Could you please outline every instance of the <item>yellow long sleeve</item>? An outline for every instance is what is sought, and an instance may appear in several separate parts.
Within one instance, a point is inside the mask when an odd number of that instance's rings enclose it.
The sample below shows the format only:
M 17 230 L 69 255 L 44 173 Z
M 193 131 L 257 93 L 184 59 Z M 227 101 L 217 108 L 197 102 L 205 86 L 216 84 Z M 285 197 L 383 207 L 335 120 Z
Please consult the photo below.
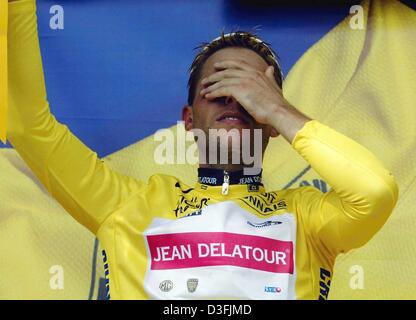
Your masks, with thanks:
M 293 147 L 311 164 L 312 168 L 332 186 L 332 190 L 325 194 L 314 188 L 305 188 L 299 195 L 299 210 L 312 237 L 316 237 L 329 249 L 335 254 L 347 251 L 365 244 L 383 225 L 392 211 L 398 199 L 398 187 L 393 177 L 374 156 L 371 152 L 351 139 L 315 120 L 306 123 L 304 127 L 299 131 L 292 143 Z
M 113 172 L 87 147 L 72 134 L 65 125 L 59 123 L 50 112 L 47 100 L 37 30 L 36 3 L 32 0 L 25 0 L 9 3 L 8 60 L 9 76 L 8 80 L 9 88 L 8 139 L 37 176 L 46 187 L 53 197 L 57 199 L 65 209 L 81 223 L 95 233 L 103 221 L 117 208 L 141 188 L 143 184 L 136 180 Z
M 6 118 L 7 110 L 7 99 L 8 101 L 7 92 L 8 92 L 7 85 L 7 37 L 8 15 L 8 5 L 7 0 L 0 0 L 0 139 L 4 144 L 6 141 L 6 130 L 7 122 L 6 124 L 7 116 Z

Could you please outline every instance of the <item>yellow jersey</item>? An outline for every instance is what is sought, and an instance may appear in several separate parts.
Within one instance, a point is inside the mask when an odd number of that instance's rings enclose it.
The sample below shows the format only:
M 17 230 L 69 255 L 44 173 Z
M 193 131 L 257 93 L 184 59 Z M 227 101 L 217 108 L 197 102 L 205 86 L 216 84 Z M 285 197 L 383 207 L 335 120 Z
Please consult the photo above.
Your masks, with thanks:
M 327 299 L 336 255 L 365 244 L 383 225 L 392 211 L 398 199 L 398 187 L 392 175 L 367 149 L 340 133 L 316 120 L 308 121 L 292 141 L 292 146 L 333 188 L 326 194 L 311 186 L 268 192 L 257 179 L 231 184 L 227 194 L 221 193 L 221 186 L 211 182 L 216 174 L 201 179 L 193 186 L 185 185 L 173 176 L 153 175 L 147 183 L 122 175 L 112 170 L 50 113 L 46 95 L 36 23 L 36 5 L 34 0 L 21 0 L 9 3 L 8 57 L 9 79 L 8 139 L 55 199 L 79 222 L 96 235 L 104 248 L 103 255 L 109 298 L 120 299 Z

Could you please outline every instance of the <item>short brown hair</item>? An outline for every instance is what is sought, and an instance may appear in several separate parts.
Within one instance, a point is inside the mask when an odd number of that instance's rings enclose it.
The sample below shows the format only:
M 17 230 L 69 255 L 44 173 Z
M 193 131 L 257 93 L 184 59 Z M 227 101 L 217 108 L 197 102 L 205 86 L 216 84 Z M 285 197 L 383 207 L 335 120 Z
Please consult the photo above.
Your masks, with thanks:
M 203 43 L 194 49 L 200 49 L 200 50 L 194 59 L 189 70 L 188 93 L 188 104 L 192 106 L 195 96 L 195 92 L 202 68 L 207 59 L 218 50 L 229 47 L 240 47 L 252 50 L 261 56 L 265 60 L 268 65 L 272 65 L 275 69 L 274 75 L 278 85 L 282 88 L 283 76 L 278 57 L 269 44 L 260 39 L 258 36 L 252 33 L 243 31 L 237 31 L 226 34 L 223 31 L 220 36 L 208 43 Z

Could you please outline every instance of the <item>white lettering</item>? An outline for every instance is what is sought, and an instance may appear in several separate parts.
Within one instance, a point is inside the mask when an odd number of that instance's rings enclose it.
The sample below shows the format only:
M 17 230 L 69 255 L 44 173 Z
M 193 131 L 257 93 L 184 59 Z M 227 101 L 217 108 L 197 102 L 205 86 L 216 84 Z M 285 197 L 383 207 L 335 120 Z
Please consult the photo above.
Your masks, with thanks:
M 221 255 L 219 251 L 220 251 L 220 243 L 212 243 L 210 244 L 211 250 L 211 256 L 214 257 L 220 257 Z
M 254 248 L 253 251 L 253 256 L 256 261 L 263 261 L 264 259 L 264 253 L 262 249 L 258 248 Z M 258 253 L 259 255 L 255 254 Z
M 49 272 L 52 275 L 49 282 L 49 285 L 52 290 L 63 290 L 64 288 L 64 271 L 62 266 L 60 265 L 54 265 L 50 267 Z
M 203 243 L 199 243 L 198 246 L 198 256 L 202 258 L 207 257 L 208 257 L 210 252 L 209 247 L 207 244 Z M 202 251 L 205 250 L 205 252 Z
M 154 262 L 160 262 L 180 260 L 189 259 L 193 259 L 192 250 L 197 250 L 197 258 L 218 257 L 226 257 L 239 259 L 252 260 L 259 262 L 264 262 L 268 264 L 287 265 L 287 253 L 280 251 L 275 251 L 258 247 L 251 247 L 253 246 L 235 244 L 233 245 L 227 245 L 227 243 L 215 242 L 217 243 L 198 243 L 195 249 L 192 244 L 181 245 L 165 246 L 156 247 L 155 254 L 152 258 Z
M 60 30 L 64 29 L 64 10 L 62 6 L 58 5 L 54 5 L 50 7 L 50 14 L 54 14 L 50 19 L 50 27 L 53 31 L 54 30 L 60 29 Z
M 198 307 L 190 307 L 180 306 L 182 307 L 175 306 L 172 304 L 170 304 L 169 308 L 168 306 L 164 307 L 163 312 L 164 315 L 190 315 L 191 318 L 195 317 L 196 312 L 198 309 Z
M 362 266 L 360 265 L 354 265 L 350 267 L 349 272 L 352 276 L 349 281 L 349 285 L 352 290 L 360 290 L 364 289 L 364 270 Z
M 354 14 L 351 18 L 349 22 L 351 29 L 356 30 L 363 30 L 364 28 L 364 10 L 362 6 L 360 5 L 355 5 L 350 8 L 350 14 Z
M 245 245 L 241 246 L 242 248 L 246 250 L 245 259 L 249 259 L 250 250 L 253 248 L 250 246 L 243 246 Z
M 225 244 L 223 243 L 221 243 L 221 255 L 227 257 L 233 257 L 232 254 L 226 253 Z
M 238 255 L 240 259 L 243 259 L 243 256 L 241 251 L 240 246 L 236 245 L 234 248 L 233 253 L 232 251 L 232 256 L 235 257 Z
M 173 247 L 168 246 L 158 247 L 156 249 L 157 254 L 156 257 L 153 257 L 153 261 L 157 262 L 162 261 L 171 261 L 176 259 L 178 260 L 182 260 L 186 258 L 192 258 L 192 256 L 191 245 L 187 244 L 189 245 L 171 246 Z
M 160 165 L 169 164 L 174 164 L 174 137 L 171 131 L 167 129 L 162 129 L 157 131 L 154 135 L 155 141 L 164 141 L 156 147 L 154 153 L 154 162 Z
M 167 257 L 169 253 L 168 250 L 169 250 L 169 246 L 165 246 L 160 248 L 162 257 L 162 261 L 170 261 L 173 259 L 170 259 Z
M 283 252 L 276 252 L 276 264 L 281 264 L 285 265 L 287 264 L 285 260 L 286 260 L 286 254 Z

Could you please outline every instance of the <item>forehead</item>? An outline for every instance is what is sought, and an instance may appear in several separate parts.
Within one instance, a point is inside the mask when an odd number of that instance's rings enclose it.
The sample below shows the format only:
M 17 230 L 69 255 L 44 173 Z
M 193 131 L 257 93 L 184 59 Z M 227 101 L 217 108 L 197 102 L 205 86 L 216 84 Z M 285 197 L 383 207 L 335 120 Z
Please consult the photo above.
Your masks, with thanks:
M 268 65 L 264 59 L 254 51 L 246 48 L 232 47 L 221 49 L 210 56 L 205 63 L 202 70 L 202 76 L 209 75 L 215 71 L 214 66 L 213 68 L 214 63 L 226 60 L 240 60 L 245 62 L 253 67 L 258 70 L 263 72 L 267 69 Z

